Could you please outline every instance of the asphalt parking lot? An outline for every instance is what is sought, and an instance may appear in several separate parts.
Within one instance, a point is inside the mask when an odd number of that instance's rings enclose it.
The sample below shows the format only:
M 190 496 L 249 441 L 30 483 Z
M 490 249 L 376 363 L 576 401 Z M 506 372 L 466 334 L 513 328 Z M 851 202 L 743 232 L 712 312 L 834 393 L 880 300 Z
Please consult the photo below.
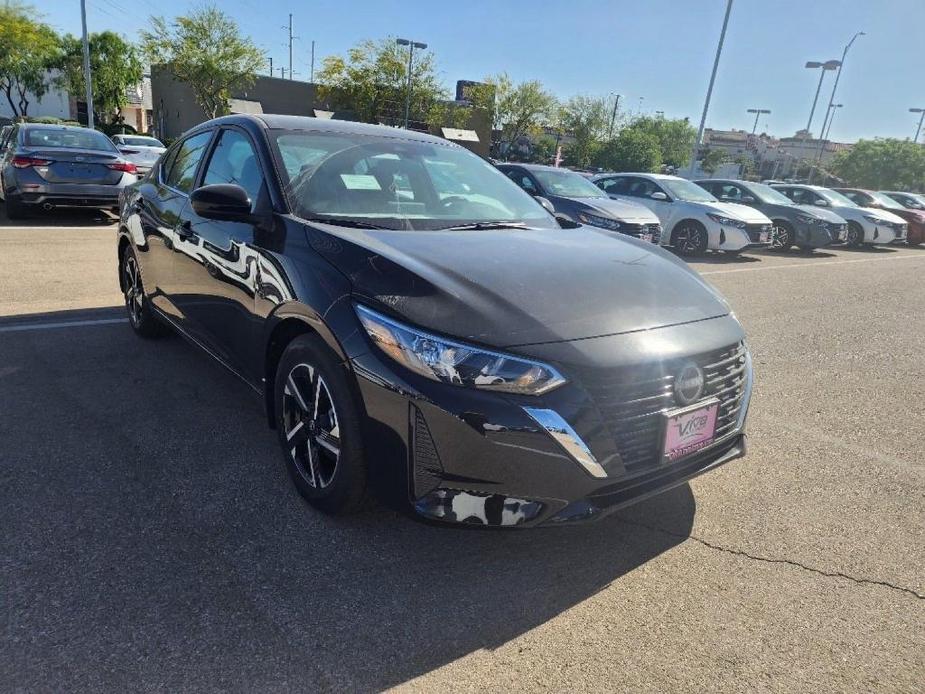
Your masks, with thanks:
M 728 298 L 748 333 L 757 369 L 747 457 L 597 525 L 518 532 L 484 532 L 431 527 L 378 507 L 347 520 L 322 517 L 304 505 L 287 480 L 274 436 L 263 424 L 259 400 L 245 386 L 176 337 L 152 343 L 134 338 L 118 307 L 113 227 L 92 215 L 56 215 L 13 225 L 0 217 L 0 604 L 3 617 L 0 688 L 7 691 L 168 690 L 306 691 L 403 689 L 424 691 L 529 690 L 576 691 L 922 691 L 925 669 L 925 428 L 920 425 L 925 394 L 925 247 L 708 257 L 694 265 Z

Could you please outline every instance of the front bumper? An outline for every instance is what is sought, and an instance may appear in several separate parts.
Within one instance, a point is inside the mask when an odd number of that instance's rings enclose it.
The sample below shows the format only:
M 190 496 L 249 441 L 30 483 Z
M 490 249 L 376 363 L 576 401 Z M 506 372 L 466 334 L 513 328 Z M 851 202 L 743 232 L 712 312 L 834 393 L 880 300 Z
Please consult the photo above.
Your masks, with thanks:
M 773 229 L 772 225 L 750 225 L 745 229 L 735 227 L 725 226 L 712 222 L 715 228 L 711 231 L 709 249 L 737 252 L 753 249 L 766 248 L 772 246 L 772 239 Z
M 888 224 L 884 224 L 874 223 L 866 220 L 863 226 L 864 230 L 864 243 L 878 245 L 885 245 L 904 242 L 906 239 L 906 225 L 898 227 Z
M 575 381 L 539 397 L 505 395 L 434 382 L 406 371 L 376 350 L 372 349 L 350 359 L 367 415 L 367 451 L 375 451 L 375 462 L 389 478 L 400 477 L 399 490 L 419 514 L 432 519 L 450 522 L 524 527 L 595 520 L 631 503 L 659 493 L 744 454 L 744 428 L 751 386 L 750 364 L 747 390 L 736 425 L 703 450 L 672 463 L 630 465 L 622 456 L 612 432 L 615 424 L 587 389 Z M 741 334 L 733 318 L 726 318 L 663 329 L 666 345 L 687 332 L 696 349 L 711 342 L 728 344 L 731 333 Z M 618 336 L 580 347 L 588 352 L 614 350 L 638 359 L 641 336 Z M 535 407 L 555 412 L 567 423 L 560 433 L 574 434 L 578 444 L 571 446 L 528 412 Z M 581 446 L 590 454 L 593 464 L 582 459 Z
M 825 226 L 796 221 L 795 226 L 796 244 L 802 246 L 820 248 L 833 244 L 843 243 L 847 237 L 847 224 L 827 223 Z

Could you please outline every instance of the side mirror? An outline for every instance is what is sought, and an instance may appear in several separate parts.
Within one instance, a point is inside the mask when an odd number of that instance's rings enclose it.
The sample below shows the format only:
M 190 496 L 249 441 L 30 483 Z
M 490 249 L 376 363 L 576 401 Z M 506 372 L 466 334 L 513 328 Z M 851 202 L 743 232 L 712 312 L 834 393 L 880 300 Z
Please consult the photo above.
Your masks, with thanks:
M 664 193 L 660 191 L 655 191 L 650 196 L 651 199 L 661 201 L 668 201 L 668 196 Z
M 551 214 L 555 215 L 556 211 L 554 205 L 545 197 L 538 195 L 534 195 L 534 199 L 545 209 Z
M 820 198 L 815 200 L 814 205 L 822 207 L 828 207 L 829 203 L 825 200 Z
M 195 213 L 199 216 L 207 219 L 233 221 L 247 221 L 251 216 L 251 202 L 246 192 L 242 187 L 235 184 L 215 184 L 204 186 L 194 190 L 190 196 L 190 203 Z

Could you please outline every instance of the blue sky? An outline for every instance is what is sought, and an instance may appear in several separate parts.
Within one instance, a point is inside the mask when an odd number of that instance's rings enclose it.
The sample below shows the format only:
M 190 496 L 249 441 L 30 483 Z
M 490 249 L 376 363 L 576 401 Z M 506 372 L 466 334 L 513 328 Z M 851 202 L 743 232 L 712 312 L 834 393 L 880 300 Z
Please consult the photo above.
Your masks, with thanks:
M 596 95 L 623 94 L 621 110 L 652 112 L 660 109 L 669 117 L 689 116 L 696 125 L 699 121 L 726 0 L 572 0 L 563 3 L 516 0 L 437 2 L 381 0 L 223 0 L 219 5 L 238 20 L 244 31 L 273 56 L 275 66 L 287 64 L 286 32 L 281 28 L 294 13 L 294 66 L 299 79 L 308 79 L 310 41 L 316 40 L 316 66 L 324 55 L 342 52 L 361 39 L 400 35 L 427 42 L 434 50 L 445 83 L 506 71 L 516 80 L 539 79 L 561 98 L 578 93 Z M 753 119 L 745 112 L 748 107 L 770 108 L 773 113 L 759 121 L 759 129 L 782 137 L 805 126 L 819 74 L 802 67 L 807 60 L 837 59 L 855 31 L 866 31 L 851 48 L 836 98 L 843 105 L 832 127 L 832 139 L 847 141 L 873 136 L 912 137 L 917 120 L 908 107 L 925 107 L 925 0 L 735 0 L 706 127 L 751 129 Z M 153 4 L 132 0 L 87 0 L 89 31 L 114 29 L 134 40 L 150 14 L 177 15 L 200 3 L 187 0 L 159 0 Z M 34 0 L 34 4 L 59 31 L 80 32 L 79 0 Z M 819 102 L 827 104 L 832 77 L 828 76 Z M 822 112 L 818 109 L 813 129 L 818 132 Z

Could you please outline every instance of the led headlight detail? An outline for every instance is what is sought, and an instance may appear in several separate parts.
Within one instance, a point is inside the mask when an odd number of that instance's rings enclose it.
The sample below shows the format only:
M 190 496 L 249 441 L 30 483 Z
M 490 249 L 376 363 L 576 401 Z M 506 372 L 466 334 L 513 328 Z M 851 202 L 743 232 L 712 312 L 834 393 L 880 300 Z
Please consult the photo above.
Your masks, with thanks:
M 423 376 L 439 382 L 502 392 L 539 396 L 563 384 L 567 381 L 552 367 L 543 363 L 485 350 L 429 334 L 402 324 L 361 305 L 356 305 L 356 312 L 367 333 L 379 349 L 407 368 Z
M 621 224 L 618 220 L 580 212 L 578 215 L 580 221 L 584 224 L 592 226 L 614 230 L 617 230 L 621 228 Z
M 744 229 L 747 225 L 747 223 L 743 221 L 727 217 L 714 213 L 707 213 L 707 216 L 714 221 L 721 225 Z
M 821 218 L 806 214 L 798 213 L 796 216 L 799 221 L 805 224 L 822 226 L 826 226 L 826 221 Z

